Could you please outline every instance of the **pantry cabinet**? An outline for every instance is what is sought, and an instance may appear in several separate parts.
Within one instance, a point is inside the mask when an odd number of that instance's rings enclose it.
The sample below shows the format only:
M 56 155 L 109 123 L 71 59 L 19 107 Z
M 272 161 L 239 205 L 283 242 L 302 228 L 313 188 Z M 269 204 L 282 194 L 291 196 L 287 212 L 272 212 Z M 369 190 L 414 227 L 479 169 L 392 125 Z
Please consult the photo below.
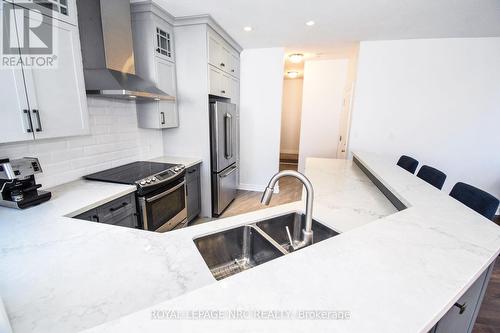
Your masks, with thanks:
M 136 71 L 137 75 L 156 84 L 164 92 L 175 97 L 177 93 L 174 38 L 173 17 L 151 1 L 131 4 L 132 26 Z M 137 102 L 138 124 L 141 128 L 161 129 L 174 128 L 179 126 L 178 110 L 176 101 L 143 101 Z
M 30 15 L 26 8 L 24 18 L 32 26 L 51 24 L 55 36 L 53 48 L 54 58 L 54 67 L 40 67 L 24 65 L 15 69 L 0 69 L 0 84 L 1 88 L 0 97 L 2 106 L 9 105 L 5 109 L 7 113 L 0 125 L 0 143 L 81 135 L 89 133 L 88 113 L 83 73 L 78 27 L 69 23 L 61 21 L 54 24 L 43 22 L 35 15 Z M 21 59 L 34 56 L 27 48 L 18 48 Z M 68 6 L 72 11 L 77 11 L 74 2 L 67 2 Z M 17 45 L 24 36 L 19 34 L 16 41 Z M 19 7 L 12 5 L 14 9 Z

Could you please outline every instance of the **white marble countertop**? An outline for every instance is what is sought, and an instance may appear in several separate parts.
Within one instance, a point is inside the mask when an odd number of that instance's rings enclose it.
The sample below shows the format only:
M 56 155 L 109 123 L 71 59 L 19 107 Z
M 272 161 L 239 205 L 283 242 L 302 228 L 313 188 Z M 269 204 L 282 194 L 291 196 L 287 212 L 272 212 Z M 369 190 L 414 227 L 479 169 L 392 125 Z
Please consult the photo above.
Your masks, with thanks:
M 163 156 L 152 159 L 151 160 L 151 161 L 156 162 L 168 163 L 177 164 L 182 164 L 184 165 L 186 169 L 195 165 L 198 164 L 202 163 L 202 160 L 198 158 L 188 157 Z
M 315 218 L 343 234 L 218 282 L 214 280 L 192 241 L 194 237 L 302 209 L 301 202 L 289 204 L 162 234 L 99 224 L 62 217 L 80 209 L 79 205 L 87 207 L 131 191 L 129 186 L 92 182 L 82 182 L 55 194 L 51 203 L 21 212 L 0 208 L 0 291 L 14 332 L 36 331 L 69 332 L 94 327 L 94 331 L 178 332 L 209 331 L 253 332 L 260 331 L 321 331 L 364 332 L 369 331 L 400 332 L 420 332 L 431 327 L 498 255 L 500 248 L 500 228 L 417 178 L 394 166 L 392 162 L 371 154 L 358 154 L 365 166 L 410 208 L 399 213 L 352 162 L 312 159 L 307 160 L 306 172 L 316 189 Z M 351 320 L 281 321 L 254 320 L 250 321 L 183 321 L 151 320 L 152 310 L 204 310 L 225 310 L 244 309 L 281 310 L 346 310 L 351 312 Z

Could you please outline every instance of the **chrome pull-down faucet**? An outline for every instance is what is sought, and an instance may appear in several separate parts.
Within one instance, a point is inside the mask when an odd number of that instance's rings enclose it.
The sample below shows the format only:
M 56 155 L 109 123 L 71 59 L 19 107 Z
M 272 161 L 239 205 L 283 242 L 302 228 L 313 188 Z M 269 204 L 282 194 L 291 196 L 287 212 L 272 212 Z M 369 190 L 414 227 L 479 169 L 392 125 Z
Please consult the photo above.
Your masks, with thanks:
M 314 192 L 312 184 L 306 176 L 296 171 L 290 170 L 285 170 L 274 175 L 271 179 L 262 196 L 261 203 L 267 205 L 269 205 L 273 194 L 275 185 L 280 178 L 288 176 L 294 177 L 302 182 L 306 190 L 306 210 L 305 214 L 306 222 L 305 227 L 302 231 L 302 237 L 301 241 L 295 244 L 291 244 L 295 250 L 312 244 L 313 242 L 312 219 Z

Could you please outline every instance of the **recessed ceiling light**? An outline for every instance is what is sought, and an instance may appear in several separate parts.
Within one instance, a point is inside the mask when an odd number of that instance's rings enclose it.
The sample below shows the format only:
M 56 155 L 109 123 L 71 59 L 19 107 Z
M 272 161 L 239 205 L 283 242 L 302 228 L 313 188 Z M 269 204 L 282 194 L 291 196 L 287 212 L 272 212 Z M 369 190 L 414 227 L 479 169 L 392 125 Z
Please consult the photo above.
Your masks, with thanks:
M 244 31 L 249 32 L 253 30 L 251 26 L 247 26 L 243 28 Z
M 293 63 L 298 63 L 302 62 L 304 55 L 299 53 L 295 53 L 297 54 L 293 54 L 289 55 L 289 60 Z
M 315 22 L 311 20 L 307 22 L 306 23 L 307 26 L 311 26 L 315 25 Z
M 299 76 L 299 72 L 297 71 L 288 71 L 287 74 L 288 77 L 292 79 L 297 78 Z

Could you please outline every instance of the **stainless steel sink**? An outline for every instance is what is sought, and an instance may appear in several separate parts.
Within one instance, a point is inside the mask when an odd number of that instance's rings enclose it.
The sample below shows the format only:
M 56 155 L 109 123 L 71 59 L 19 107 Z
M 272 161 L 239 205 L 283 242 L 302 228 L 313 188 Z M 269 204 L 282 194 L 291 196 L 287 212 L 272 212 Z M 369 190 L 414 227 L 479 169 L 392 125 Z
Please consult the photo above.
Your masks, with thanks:
M 305 216 L 300 214 L 293 213 L 265 220 L 249 225 L 242 226 L 194 239 L 195 244 L 214 277 L 220 280 L 269 261 L 294 251 L 288 239 L 286 228 L 288 226 L 293 239 L 300 239 L 301 231 L 305 225 Z M 313 220 L 312 228 L 313 232 L 313 244 L 338 235 L 338 233 L 318 222 Z
M 281 256 L 286 252 L 272 244 L 270 240 L 266 239 L 265 235 L 261 234 L 258 229 L 251 225 L 247 225 L 195 239 L 194 241 L 198 249 L 214 277 L 219 280 L 264 263 Z
M 294 251 L 290 243 L 287 233 L 286 227 L 288 226 L 291 236 L 295 241 L 300 240 L 302 230 L 305 226 L 305 215 L 294 213 L 285 215 L 258 222 L 256 225 L 289 252 Z M 320 242 L 324 240 L 338 235 L 338 233 L 318 222 L 313 220 L 312 228 L 313 232 L 313 244 Z

